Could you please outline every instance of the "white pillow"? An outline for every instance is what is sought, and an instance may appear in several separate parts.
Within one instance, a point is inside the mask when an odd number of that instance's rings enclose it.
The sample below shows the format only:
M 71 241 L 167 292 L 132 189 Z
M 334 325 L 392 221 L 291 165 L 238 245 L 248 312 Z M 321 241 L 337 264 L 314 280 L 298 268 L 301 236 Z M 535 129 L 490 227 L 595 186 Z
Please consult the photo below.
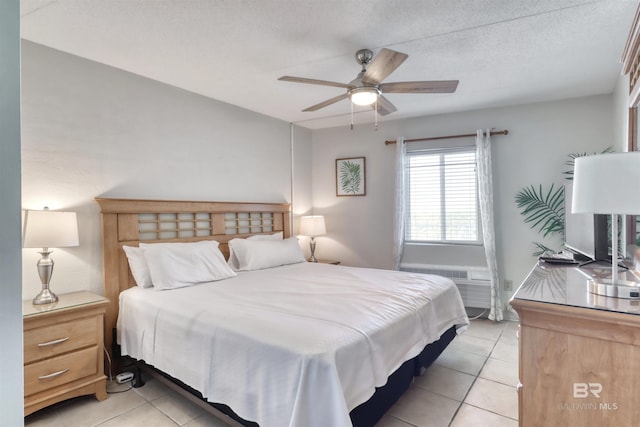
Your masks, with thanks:
M 232 247 L 237 257 L 239 265 L 239 271 L 247 271 L 267 268 L 296 263 L 304 262 L 305 259 L 296 237 L 291 238 L 278 241 L 264 240 L 232 239 L 228 244 Z
M 247 240 L 274 240 L 279 241 L 283 239 L 283 231 L 268 235 L 256 235 L 248 237 Z M 229 258 L 228 263 L 234 271 L 239 271 L 239 265 L 237 257 L 233 249 L 232 245 L 229 245 Z M 234 240 L 243 240 L 241 239 L 231 239 Z
M 152 282 L 156 290 L 171 289 L 188 286 L 199 283 L 214 281 L 236 276 L 235 272 L 226 264 L 224 257 L 218 248 L 218 241 L 201 241 L 190 243 L 174 243 L 140 244 L 151 275 Z
M 126 246 L 122 247 L 126 254 L 131 272 L 137 285 L 146 288 L 152 287 L 153 285 L 149 269 L 142 249 L 138 247 Z

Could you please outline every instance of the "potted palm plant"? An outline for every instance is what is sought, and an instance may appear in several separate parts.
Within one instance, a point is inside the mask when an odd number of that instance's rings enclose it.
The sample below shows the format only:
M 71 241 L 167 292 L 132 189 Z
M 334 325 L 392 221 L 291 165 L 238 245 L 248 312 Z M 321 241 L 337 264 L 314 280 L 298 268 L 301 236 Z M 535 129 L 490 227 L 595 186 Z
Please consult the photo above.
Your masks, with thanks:
M 557 236 L 563 241 L 564 237 L 565 211 L 564 213 L 564 185 L 556 186 L 553 182 L 550 187 L 546 188 L 541 184 L 536 187 L 535 185 L 529 185 L 518 192 L 515 197 L 516 204 L 524 217 L 524 222 L 530 224 L 530 228 L 534 229 L 544 237 Z M 571 153 L 568 160 L 564 163 L 570 168 L 563 172 L 567 181 L 573 181 L 573 171 L 576 158 L 589 155 L 588 153 Z M 533 254 L 534 256 L 538 256 L 551 253 L 557 253 L 558 251 L 540 242 L 532 242 L 537 248 Z M 614 152 L 613 147 L 607 147 L 602 153 Z

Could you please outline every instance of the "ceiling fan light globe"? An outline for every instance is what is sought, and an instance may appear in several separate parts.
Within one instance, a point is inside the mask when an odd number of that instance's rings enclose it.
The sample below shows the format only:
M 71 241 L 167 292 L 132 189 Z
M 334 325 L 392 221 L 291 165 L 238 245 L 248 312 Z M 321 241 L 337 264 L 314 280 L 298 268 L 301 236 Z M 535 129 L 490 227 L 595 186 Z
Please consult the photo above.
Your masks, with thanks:
M 373 104 L 377 99 L 380 93 L 378 89 L 372 88 L 361 88 L 352 90 L 349 94 L 352 103 L 358 105 L 363 106 L 367 106 Z

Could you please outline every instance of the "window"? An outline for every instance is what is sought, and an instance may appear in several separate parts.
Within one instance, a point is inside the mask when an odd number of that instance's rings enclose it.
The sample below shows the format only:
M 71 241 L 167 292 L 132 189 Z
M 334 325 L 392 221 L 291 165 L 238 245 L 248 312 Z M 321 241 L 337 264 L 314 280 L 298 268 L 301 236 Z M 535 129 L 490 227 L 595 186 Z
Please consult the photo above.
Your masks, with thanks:
M 479 244 L 479 214 L 477 194 L 476 155 L 474 146 L 460 148 L 408 152 L 406 162 L 406 202 L 405 241 L 412 242 L 464 243 Z

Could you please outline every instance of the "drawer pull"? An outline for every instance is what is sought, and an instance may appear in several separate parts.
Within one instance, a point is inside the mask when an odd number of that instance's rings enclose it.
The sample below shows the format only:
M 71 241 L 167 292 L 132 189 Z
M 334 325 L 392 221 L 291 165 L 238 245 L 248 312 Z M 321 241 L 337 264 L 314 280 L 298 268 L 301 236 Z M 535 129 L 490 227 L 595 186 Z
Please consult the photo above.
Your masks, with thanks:
M 39 376 L 38 378 L 39 380 L 43 380 L 53 378 L 61 375 L 69 371 L 68 367 L 67 369 L 62 370 L 57 372 L 45 375 Z
M 59 344 L 69 340 L 69 337 L 64 337 L 66 338 L 63 338 L 51 341 L 44 343 L 37 343 L 38 347 L 45 347 L 47 346 Z

